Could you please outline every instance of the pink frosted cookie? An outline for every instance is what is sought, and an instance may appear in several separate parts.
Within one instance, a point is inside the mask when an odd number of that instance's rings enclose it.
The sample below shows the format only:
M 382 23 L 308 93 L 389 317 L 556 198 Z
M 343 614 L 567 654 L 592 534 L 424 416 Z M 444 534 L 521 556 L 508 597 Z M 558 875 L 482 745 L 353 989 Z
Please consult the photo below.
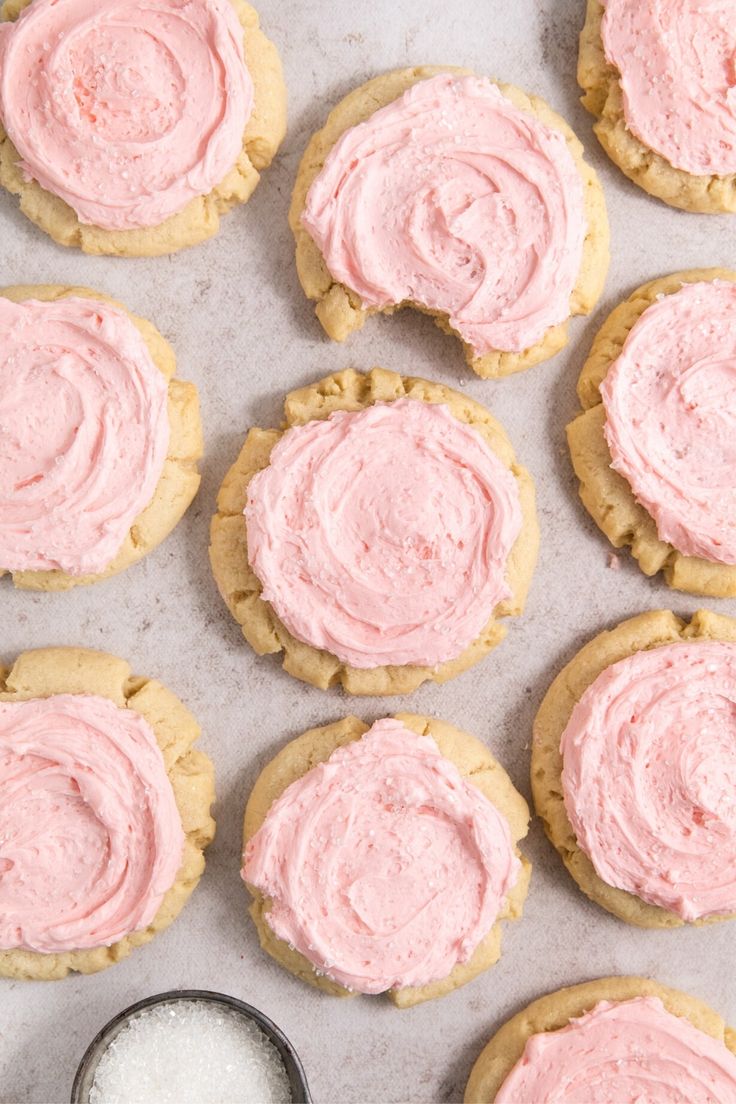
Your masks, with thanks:
M 390 72 L 355 90 L 332 111 L 323 130 L 313 137 L 300 166 L 292 203 L 291 222 L 296 237 L 298 270 L 306 295 L 318 301 L 317 314 L 330 337 L 341 341 L 371 314 L 410 304 L 434 316 L 442 327 L 462 339 L 469 365 L 481 376 L 499 376 L 525 368 L 554 354 L 565 342 L 569 315 L 589 312 L 599 295 L 608 265 L 607 226 L 603 197 L 594 173 L 582 160 L 582 148 L 566 124 L 542 102 L 515 89 L 463 71 L 423 68 Z
M 181 863 L 184 837 L 172 789 L 151 727 L 143 718 L 98 695 L 59 695 L 43 699 L 0 703 L 0 838 L 2 842 L 0 893 L 0 949 L 57 953 L 109 945 L 150 924 Z
M 511 595 L 504 576 L 507 559 L 521 529 L 522 515 L 514 476 L 471 427 L 459 423 L 446 407 L 402 398 L 390 404 L 376 404 L 360 412 L 335 412 L 327 419 L 290 429 L 272 451 L 268 467 L 250 481 L 245 513 L 250 564 L 263 585 L 263 596 L 294 636 L 356 668 L 411 665 L 434 666 L 456 657 L 479 635 L 496 606 Z M 398 472 L 403 476 L 396 494 Z
M 661 569 L 672 587 L 721 597 L 736 595 L 736 436 L 736 273 L 715 269 L 676 273 L 640 287 L 610 315 L 596 338 L 577 385 L 584 412 L 567 427 L 571 453 L 586 508 L 616 546 L 629 543 L 643 571 L 650 575 Z
M 243 0 L 66 0 L 34 0 L 19 4 L 6 0 L 1 13 L 14 21 L 0 24 L 0 183 L 21 196 L 21 208 L 57 241 L 96 253 L 139 255 L 169 252 L 210 236 L 217 231 L 220 213 L 247 199 L 258 181 L 258 169 L 269 163 L 283 135 L 285 98 L 278 56 L 259 30 L 256 12 Z
M 731 0 L 588 0 L 586 25 L 581 35 L 578 80 L 585 92 L 583 103 L 598 119 L 595 129 L 606 151 L 623 172 L 650 193 L 675 206 L 701 212 L 736 211 L 736 73 L 733 62 L 736 45 L 736 26 Z
M 263 945 L 283 966 L 328 992 L 377 994 L 389 991 L 396 1004 L 407 1005 L 448 992 L 493 964 L 500 954 L 499 920 L 520 915 L 530 867 L 516 852 L 516 842 L 527 832 L 527 807 L 502 770 L 479 741 L 443 723 L 411 714 L 378 721 L 369 729 L 354 717 L 306 734 L 286 746 L 258 779 L 246 809 L 243 876 L 255 898 L 252 911 Z
M 487 650 L 498 613 L 518 611 L 536 551 L 536 529 L 527 474 L 517 466 L 504 434 L 486 411 L 446 388 L 376 370 L 366 377 L 348 371 L 287 398 L 287 429 L 282 435 L 251 431 L 239 460 L 224 481 L 213 526 L 211 556 L 218 585 L 257 651 L 273 651 L 264 633 L 267 625 L 287 654 L 287 670 L 322 687 L 338 680 L 357 693 L 399 692 L 430 678 L 444 679 Z M 257 602 L 242 600 L 257 587 Z
M 214 797 L 211 762 L 190 748 L 200 731 L 181 703 L 157 682 L 131 677 L 129 665 L 113 656 L 81 649 L 50 648 L 22 654 L 10 670 L 0 670 L 0 975 L 32 978 L 63 977 L 70 971 L 92 972 L 110 965 L 172 921 L 190 894 L 203 868 L 202 851 L 214 834 L 208 808 Z
M 669 1104 L 674 1101 L 687 1101 L 691 1104 L 723 1104 L 736 1098 L 736 1043 L 733 1032 L 717 1014 L 697 999 L 642 977 L 610 977 L 563 989 L 540 998 L 508 1021 L 492 1038 L 475 1063 L 465 1093 L 465 1104 L 610 1104 Z
M 643 614 L 594 639 L 577 655 L 552 684 L 536 719 L 532 763 L 535 803 L 549 835 L 578 884 L 593 899 L 628 922 L 650 927 L 669 927 L 718 919 L 736 914 L 736 622 L 702 612 L 687 626 L 668 613 Z
M 683 286 L 679 291 L 652 304 L 633 327 L 620 354 L 600 387 L 606 414 L 605 436 L 612 456 L 612 467 L 627 479 L 635 495 L 653 517 L 660 538 L 686 556 L 699 556 L 718 563 L 736 564 L 736 355 L 736 283 L 716 280 Z
M 107 298 L 83 289 L 40 286 L 0 290 L 0 437 L 4 476 L 0 489 L 0 571 L 12 571 L 16 585 L 45 589 L 62 589 L 109 575 L 137 561 L 169 533 L 191 502 L 200 481 L 196 466 L 202 447 L 196 388 L 175 378 L 174 352 L 150 323 L 134 317 Z

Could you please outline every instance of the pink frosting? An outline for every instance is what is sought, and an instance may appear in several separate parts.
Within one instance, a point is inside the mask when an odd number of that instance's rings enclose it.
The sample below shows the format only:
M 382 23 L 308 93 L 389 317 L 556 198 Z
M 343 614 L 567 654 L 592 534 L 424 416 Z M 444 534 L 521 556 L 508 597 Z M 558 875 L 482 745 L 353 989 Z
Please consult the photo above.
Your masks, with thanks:
M 665 645 L 637 653 L 606 668 L 588 688 L 573 711 L 560 743 L 564 766 L 562 778 L 565 806 L 580 847 L 587 854 L 599 876 L 608 884 L 623 889 L 689 920 L 736 911 L 736 644 L 701 640 Z
M 243 878 L 273 901 L 265 919 L 276 935 L 296 948 L 319 971 L 350 988 L 365 993 L 379 993 L 394 987 L 420 986 L 447 976 L 456 964 L 467 961 L 494 924 L 520 869 L 506 820 L 476 787 L 464 780 L 453 763 L 441 755 L 433 739 L 413 733 L 392 717 L 377 721 L 362 738 L 334 751 L 330 758 L 290 785 L 271 807 L 262 826 L 245 848 Z
M 20 156 L 23 173 L 72 207 L 81 222 L 112 230 L 155 226 L 219 184 L 236 163 L 253 102 L 252 82 L 243 59 L 243 29 L 229 0 L 33 0 L 16 21 L 0 27 L 0 118 Z
M 245 512 L 249 560 L 263 587 L 263 595 L 295 637 L 359 669 L 395 664 L 435 665 L 458 655 L 483 631 L 498 603 L 510 594 L 505 578 L 507 558 L 521 528 L 521 510 L 515 478 L 475 430 L 455 418 L 445 406 L 402 398 L 392 403 L 380 403 L 359 412 L 344 412 L 288 430 L 273 450 L 269 466 L 251 480 Z
M 85 298 L 64 298 L 54 302 L 26 301 L 16 304 L 0 296 L 0 467 L 0 568 L 8 570 L 62 570 L 74 575 L 102 572 L 115 557 L 132 524 L 152 498 L 166 458 L 169 438 L 166 378 L 156 366 L 139 331 L 124 312 L 108 304 Z
M 698 1029 L 686 1019 L 668 1012 L 658 997 L 641 997 L 621 1002 L 600 1002 L 589 1012 L 570 1021 L 564 1028 L 532 1035 L 527 1042 L 522 1057 L 513 1068 L 495 1098 L 495 1104 L 675 1104 L 724 1104 L 736 1100 L 736 1057 L 723 1042 Z
M 647 146 L 664 157 L 675 167 L 695 175 L 722 175 L 736 173 L 736 24 L 732 0 L 604 0 L 606 10 L 601 29 L 606 58 L 619 71 L 627 127 Z
M 660 538 L 684 554 L 722 563 L 736 563 L 736 283 L 724 281 L 686 285 L 649 306 L 631 330 L 622 351 L 610 369 L 600 389 L 606 412 L 605 433 L 615 469 L 628 481 L 635 496 L 653 518 Z
M 151 923 L 180 866 L 185 837 L 160 750 L 149 724 L 139 715 L 97 695 L 61 695 L 19 702 L 0 702 L 0 948 L 55 953 L 109 945 Z
M 581 179 L 563 135 L 515 107 L 489 79 L 443 74 L 415 84 L 400 97 L 339 137 L 309 191 L 302 221 L 320 249 L 332 277 L 360 295 L 363 306 L 381 308 L 408 300 L 448 315 L 452 326 L 477 355 L 496 350 L 520 352 L 540 341 L 548 328 L 565 321 L 570 313 L 570 298 L 580 270 L 586 226 Z

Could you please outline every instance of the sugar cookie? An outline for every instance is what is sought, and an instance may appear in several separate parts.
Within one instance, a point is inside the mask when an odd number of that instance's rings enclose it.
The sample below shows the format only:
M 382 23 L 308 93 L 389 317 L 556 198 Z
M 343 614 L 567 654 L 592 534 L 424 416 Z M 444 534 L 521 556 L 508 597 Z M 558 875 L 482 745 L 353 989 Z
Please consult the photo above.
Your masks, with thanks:
M 588 0 L 586 22 L 580 38 L 578 81 L 584 92 L 582 103 L 597 119 L 594 129 L 608 155 L 628 177 L 647 192 L 675 207 L 696 213 L 736 212 L 736 76 L 733 69 L 736 33 L 730 0 L 690 4 L 664 2 L 660 0 Z
M 515 846 L 528 830 L 528 809 L 503 770 L 480 741 L 436 719 L 400 713 L 368 727 L 354 716 L 306 733 L 287 745 L 259 776 L 245 811 L 244 877 L 254 898 L 251 912 L 265 951 L 298 977 L 333 995 L 387 992 L 397 1006 L 406 1007 L 452 991 L 495 963 L 500 956 L 501 920 L 520 917 L 531 868 Z
M 661 569 L 669 586 L 701 595 L 727 597 L 736 595 L 735 452 L 731 394 L 736 376 L 736 273 L 723 269 L 683 271 L 645 284 L 613 311 L 597 335 L 578 382 L 578 394 L 584 411 L 566 428 L 573 465 L 580 482 L 580 495 L 592 517 L 617 548 L 628 543 L 642 570 L 650 576 Z
M 11 570 L 16 587 L 57 591 L 106 578 L 137 562 L 164 539 L 183 516 L 200 484 L 197 462 L 203 453 L 197 390 L 192 384 L 176 379 L 174 351 L 153 326 L 100 293 L 81 288 L 37 285 L 0 289 L 1 376 L 0 423 L 9 450 L 10 478 L 0 493 L 0 573 Z
M 631 618 L 587 643 L 554 680 L 535 719 L 531 771 L 535 806 L 548 835 L 573 878 L 588 897 L 624 921 L 647 928 L 672 928 L 687 923 L 707 923 L 736 914 L 736 768 L 733 687 L 736 670 L 736 621 L 701 610 L 687 624 L 664 610 Z
M 211 760 L 191 747 L 201 731 L 194 718 L 173 694 L 156 681 L 133 676 L 127 662 L 104 653 L 77 648 L 45 648 L 21 654 L 10 669 L 0 671 L 0 975 L 18 979 L 60 979 L 72 971 L 92 973 L 114 964 L 168 925 L 180 912 L 204 870 L 203 850 L 214 836 L 214 823 L 209 812 L 215 794 Z
M 323 129 L 313 136 L 302 159 L 292 199 L 290 222 L 296 241 L 297 270 L 306 295 L 317 302 L 316 314 L 331 339 L 342 341 L 371 315 L 409 304 L 435 317 L 440 328 L 461 338 L 469 366 L 483 378 L 505 376 L 550 358 L 566 344 L 568 317 L 589 312 L 600 296 L 608 265 L 608 226 L 603 194 L 594 171 L 582 159 L 582 147 L 568 125 L 540 99 L 460 69 L 424 67 L 389 72 L 357 88 L 332 110 Z
M 604 978 L 562 989 L 540 998 L 509 1020 L 491 1039 L 475 1063 L 465 1091 L 465 1104 L 542 1104 L 578 1100 L 603 1101 L 645 1099 L 652 1104 L 662 1104 L 673 1099 L 702 1100 L 728 1100 L 736 1094 L 736 1032 L 725 1025 L 721 1017 L 700 1000 L 647 978 L 622 976 Z M 596 1065 L 594 1057 L 598 1049 L 601 1057 Z
M 148 257 L 172 252 L 208 239 L 218 231 L 220 215 L 248 199 L 285 136 L 286 96 L 278 53 L 261 31 L 256 11 L 244 0 L 148 0 L 5 0 L 0 9 L 0 185 L 19 197 L 22 212 L 61 245 L 80 247 L 85 253 Z
M 286 430 L 252 430 L 221 488 L 211 530 L 210 558 L 218 587 L 251 646 L 260 654 L 283 651 L 286 671 L 323 689 L 337 682 L 355 694 L 407 693 L 428 679 L 442 682 L 466 669 L 498 643 L 504 634 L 497 618 L 521 613 L 536 558 L 538 535 L 531 478 L 517 463 L 505 432 L 482 406 L 442 386 L 375 368 L 370 373 L 342 372 L 286 397 Z

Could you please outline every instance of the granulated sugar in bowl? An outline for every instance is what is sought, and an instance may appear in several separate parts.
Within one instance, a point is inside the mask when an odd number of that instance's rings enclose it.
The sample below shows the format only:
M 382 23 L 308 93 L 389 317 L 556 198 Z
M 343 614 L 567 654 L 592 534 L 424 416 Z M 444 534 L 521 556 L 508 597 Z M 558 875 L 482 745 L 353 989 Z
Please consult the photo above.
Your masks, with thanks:
M 310 1099 L 298 1057 L 277 1027 L 251 1007 L 219 994 L 182 993 L 148 999 L 119 1015 L 100 1034 L 86 1053 L 75 1081 L 72 1100 L 98 1104 L 218 1104 L 293 1104 Z

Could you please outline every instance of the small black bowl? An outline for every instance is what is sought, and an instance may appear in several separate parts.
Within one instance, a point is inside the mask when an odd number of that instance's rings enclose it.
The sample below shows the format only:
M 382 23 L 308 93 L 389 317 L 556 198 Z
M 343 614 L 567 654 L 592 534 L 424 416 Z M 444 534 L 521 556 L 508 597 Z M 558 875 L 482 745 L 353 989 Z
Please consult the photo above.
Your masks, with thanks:
M 313 1104 L 302 1064 L 292 1045 L 280 1029 L 260 1011 L 246 1003 L 227 995 L 214 992 L 197 990 L 175 990 L 146 998 L 132 1005 L 115 1016 L 96 1036 L 87 1049 L 79 1065 L 72 1088 L 71 1104 L 87 1104 L 100 1058 L 112 1041 L 136 1014 L 158 1004 L 185 1001 L 198 1001 L 222 1005 L 257 1024 L 278 1050 L 285 1067 L 289 1079 L 293 1104 Z

